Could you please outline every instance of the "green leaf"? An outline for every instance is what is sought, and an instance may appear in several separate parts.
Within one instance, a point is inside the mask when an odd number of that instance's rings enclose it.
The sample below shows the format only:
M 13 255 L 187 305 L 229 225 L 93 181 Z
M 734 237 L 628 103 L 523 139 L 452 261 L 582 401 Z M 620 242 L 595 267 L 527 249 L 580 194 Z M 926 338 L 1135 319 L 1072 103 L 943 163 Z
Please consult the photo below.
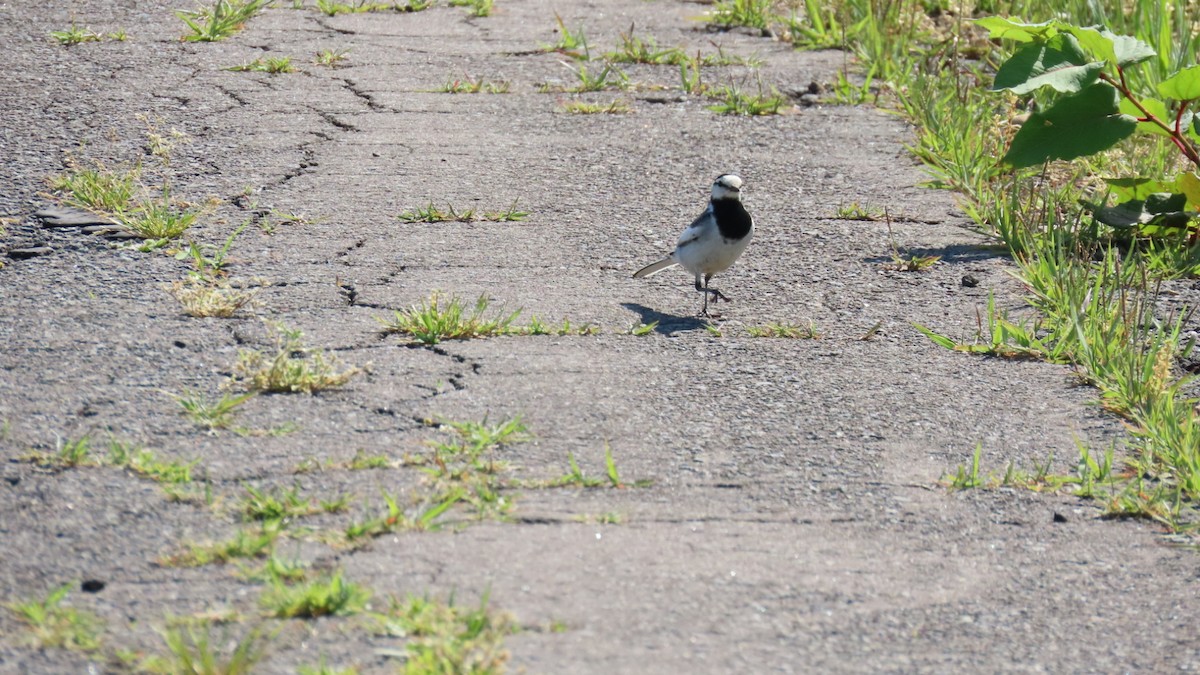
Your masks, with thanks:
M 1062 29 L 1075 37 L 1084 50 L 1094 57 L 1122 67 L 1133 65 L 1154 57 L 1158 54 L 1147 44 L 1133 37 L 1127 36 L 1119 36 L 1105 29 L 1092 27 L 1082 28 L 1062 23 Z
M 1119 203 L 1113 206 L 1104 206 L 1083 202 L 1098 221 L 1112 227 L 1125 228 L 1139 226 L 1144 232 L 1148 228 L 1160 230 L 1167 228 L 1175 228 L 1185 226 L 1190 217 L 1185 211 L 1187 200 L 1186 195 L 1173 193 L 1153 193 L 1142 199 L 1134 199 Z
M 1034 42 L 1021 46 L 1000 68 L 995 77 L 992 91 L 1009 90 L 1018 95 L 1023 95 L 1048 85 L 1059 92 L 1074 93 L 1094 83 L 1105 64 L 1101 61 L 1091 63 L 1075 38 L 1069 34 L 1059 34 L 1044 42 Z
M 1158 91 L 1163 97 L 1180 101 L 1189 101 L 1200 97 L 1200 65 L 1194 65 L 1179 71 L 1158 85 Z
M 1105 179 L 1106 183 L 1111 187 L 1111 191 L 1119 201 L 1143 200 L 1152 194 L 1171 190 L 1173 186 L 1172 182 L 1163 181 L 1146 178 L 1120 178 L 1118 179 Z
M 930 329 L 916 322 L 912 322 L 913 327 L 915 328 L 937 345 L 950 350 L 956 350 L 960 346 L 955 341 L 943 335 L 934 332 Z
M 1185 195 L 1187 199 L 1187 207 L 1190 210 L 1200 210 L 1200 176 L 1197 176 L 1195 172 L 1184 172 L 1178 176 L 1175 182 L 1176 191 Z
M 1173 124 L 1175 117 L 1168 109 L 1165 103 L 1157 99 L 1148 98 L 1140 100 L 1148 113 L 1168 124 Z M 1139 121 L 1137 130 L 1142 133 L 1146 133 L 1166 137 L 1171 137 L 1171 133 L 1154 123 Z M 1118 105 L 1121 113 L 1140 119 L 1144 115 L 1130 100 L 1123 97 Z M 1186 132 L 1193 120 L 1193 114 L 1186 110 L 1180 120 L 1180 129 Z
M 1008 39 L 1020 42 L 1027 42 L 1042 41 L 1054 36 L 1058 31 L 1058 22 L 1054 20 L 1035 24 L 1030 24 L 995 16 L 975 20 L 976 24 L 988 30 L 990 39 Z
M 1137 126 L 1135 118 L 1119 113 L 1117 89 L 1106 83 L 1098 82 L 1077 93 L 1063 96 L 1047 111 L 1032 114 L 1015 136 L 1009 149 L 1002 161 L 1016 168 L 1032 166 L 1054 159 L 1068 160 L 1096 153 L 1111 147 L 1134 132 Z

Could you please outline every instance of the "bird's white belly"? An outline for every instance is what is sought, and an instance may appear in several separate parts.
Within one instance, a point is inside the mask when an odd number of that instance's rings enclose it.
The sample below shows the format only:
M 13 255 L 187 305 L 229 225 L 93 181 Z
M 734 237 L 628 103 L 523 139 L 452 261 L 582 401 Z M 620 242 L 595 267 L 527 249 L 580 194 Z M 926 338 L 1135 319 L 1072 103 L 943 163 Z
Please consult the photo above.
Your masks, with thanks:
M 694 274 L 717 274 L 729 268 L 742 254 L 753 236 L 749 235 L 738 241 L 730 242 L 718 236 L 711 241 L 699 242 L 676 251 L 676 258 L 680 265 Z

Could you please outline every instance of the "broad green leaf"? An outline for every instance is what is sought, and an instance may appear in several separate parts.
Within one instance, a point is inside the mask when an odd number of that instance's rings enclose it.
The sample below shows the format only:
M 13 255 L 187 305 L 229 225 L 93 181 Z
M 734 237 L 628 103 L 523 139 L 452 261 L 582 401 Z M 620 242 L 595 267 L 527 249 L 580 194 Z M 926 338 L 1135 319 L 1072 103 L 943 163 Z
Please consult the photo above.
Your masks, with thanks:
M 1189 101 L 1200 97 L 1200 65 L 1194 65 L 1179 71 L 1158 85 L 1158 91 L 1163 97 L 1180 101 Z
M 1148 44 L 1132 36 L 1116 35 L 1106 31 L 1102 33 L 1110 36 L 1113 41 L 1116 63 L 1123 68 L 1132 65 L 1148 60 L 1157 56 L 1157 52 Z
M 1111 147 L 1134 132 L 1137 126 L 1136 119 L 1119 113 L 1117 89 L 1106 83 L 1098 82 L 1077 93 L 1063 96 L 1047 111 L 1032 114 L 1015 136 L 1009 149 L 1002 161 L 1016 168 L 1032 166 L 1054 159 L 1068 160 L 1096 153 Z
M 1156 56 L 1155 50 L 1145 43 L 1133 37 L 1127 36 L 1119 36 L 1105 29 L 1092 27 L 1082 28 L 1063 23 L 1062 29 L 1076 38 L 1084 50 L 1094 57 L 1124 67 L 1136 64 Z
M 1110 226 L 1119 228 L 1140 227 L 1151 227 L 1159 229 L 1183 227 L 1189 219 L 1189 214 L 1184 210 L 1187 200 L 1185 194 L 1155 193 L 1144 199 L 1129 200 L 1112 206 L 1104 206 L 1083 202 L 1098 221 Z
M 1188 227 L 1195 213 L 1182 211 L 1156 214 L 1148 223 L 1138 226 L 1137 230 L 1139 235 L 1150 237 L 1162 235 L 1177 235 L 1183 229 Z
M 1149 113 L 1168 124 L 1174 124 L 1174 117 L 1168 110 L 1165 104 L 1160 100 L 1147 98 L 1140 101 Z M 1121 113 L 1140 119 L 1144 114 L 1128 99 L 1122 97 L 1119 103 L 1119 109 Z M 1141 132 L 1168 137 L 1172 135 L 1159 126 L 1150 122 L 1143 122 L 1139 121 L 1137 130 Z M 1185 112 L 1185 125 L 1191 123 L 1191 112 Z
M 1175 186 L 1172 182 L 1143 178 L 1119 178 L 1104 180 L 1110 186 L 1112 194 L 1121 202 L 1136 200 L 1144 200 L 1152 194 L 1170 190 Z
M 1058 31 L 1057 27 L 1058 22 L 1053 20 L 1035 24 L 1030 24 L 995 16 L 975 20 L 976 24 L 988 30 L 990 39 L 1008 39 L 1023 42 L 1041 41 L 1054 36 Z
M 1023 45 L 1001 66 L 996 75 L 992 90 L 1009 90 L 1019 95 L 1026 94 L 1047 85 L 1060 92 L 1074 93 L 1094 83 L 1105 64 L 1101 61 L 1090 62 L 1075 37 L 1064 33 L 1055 36 L 1044 42 L 1036 42 Z
M 1186 196 L 1188 209 L 1194 211 L 1200 210 L 1200 178 L 1193 172 L 1185 172 L 1180 174 L 1175 183 L 1176 190 Z

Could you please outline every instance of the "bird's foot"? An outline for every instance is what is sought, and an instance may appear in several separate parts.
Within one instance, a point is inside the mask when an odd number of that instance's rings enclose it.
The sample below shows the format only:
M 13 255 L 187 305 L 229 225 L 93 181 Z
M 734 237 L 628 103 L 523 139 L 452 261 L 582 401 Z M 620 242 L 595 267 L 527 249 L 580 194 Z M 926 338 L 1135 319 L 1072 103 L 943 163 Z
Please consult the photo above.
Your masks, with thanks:
M 712 301 L 717 302 L 723 300 L 726 302 L 731 302 L 731 300 L 717 289 L 711 289 L 707 289 L 708 293 L 712 294 Z

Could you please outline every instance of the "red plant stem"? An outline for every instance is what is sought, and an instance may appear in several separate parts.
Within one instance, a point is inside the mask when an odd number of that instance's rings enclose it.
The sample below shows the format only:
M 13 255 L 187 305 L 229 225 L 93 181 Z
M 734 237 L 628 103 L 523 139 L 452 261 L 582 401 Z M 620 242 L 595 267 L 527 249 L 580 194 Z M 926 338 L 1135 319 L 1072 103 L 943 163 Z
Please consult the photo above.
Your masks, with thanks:
M 1180 121 L 1189 101 L 1181 101 L 1179 107 L 1174 127 L 1161 120 L 1147 109 L 1133 94 L 1126 84 L 1123 68 L 1118 67 L 1119 82 L 1104 72 L 1099 74 L 1099 79 L 1113 86 L 1143 114 L 1145 121 L 1154 124 L 1167 132 L 1171 140 L 1193 165 L 1200 166 L 1200 155 L 1192 145 L 1183 135 L 1180 130 Z

